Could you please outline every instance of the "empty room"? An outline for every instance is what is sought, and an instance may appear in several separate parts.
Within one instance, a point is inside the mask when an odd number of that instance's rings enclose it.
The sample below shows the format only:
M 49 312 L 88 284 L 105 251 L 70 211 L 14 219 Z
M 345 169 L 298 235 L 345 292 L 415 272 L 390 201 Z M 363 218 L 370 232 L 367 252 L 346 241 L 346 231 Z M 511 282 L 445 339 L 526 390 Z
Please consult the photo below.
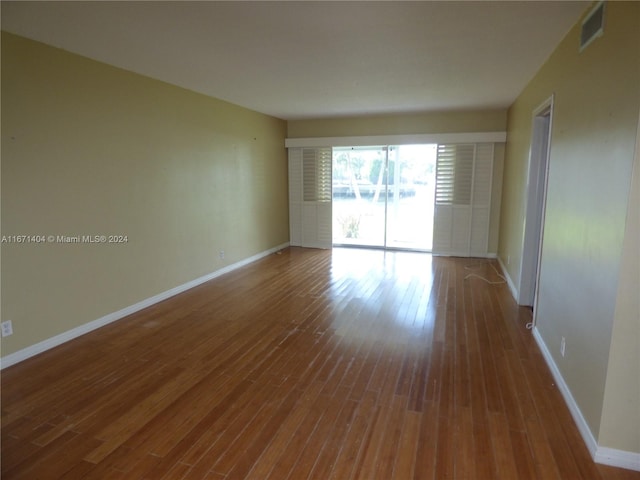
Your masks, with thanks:
M 1 216 L 0 285 L 1 475 L 3 479 L 271 479 L 402 480 L 479 479 L 640 479 L 640 2 L 632 1 L 326 1 L 125 1 L 1 1 Z

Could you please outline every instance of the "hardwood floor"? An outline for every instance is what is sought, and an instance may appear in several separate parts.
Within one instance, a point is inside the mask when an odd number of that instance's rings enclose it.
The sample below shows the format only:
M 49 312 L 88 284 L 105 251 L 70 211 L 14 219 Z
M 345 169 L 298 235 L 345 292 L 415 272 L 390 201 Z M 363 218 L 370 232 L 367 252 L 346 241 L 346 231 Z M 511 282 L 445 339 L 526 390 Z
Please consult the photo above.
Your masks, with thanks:
M 594 464 L 528 329 L 531 311 L 516 306 L 505 285 L 488 284 L 470 273 L 499 280 L 487 260 L 434 258 L 426 254 L 347 249 L 328 251 L 290 248 L 2 371 L 2 479 L 8 479 L 315 479 L 638 479 L 639 473 Z

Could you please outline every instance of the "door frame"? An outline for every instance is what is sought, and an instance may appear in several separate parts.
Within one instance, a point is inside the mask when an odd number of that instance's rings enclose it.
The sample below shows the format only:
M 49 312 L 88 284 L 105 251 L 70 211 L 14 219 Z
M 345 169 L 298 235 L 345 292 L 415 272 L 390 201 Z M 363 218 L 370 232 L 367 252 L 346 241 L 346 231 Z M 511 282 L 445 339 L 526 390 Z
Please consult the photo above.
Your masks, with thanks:
M 533 111 L 532 117 L 532 133 L 527 176 L 527 187 L 523 243 L 521 264 L 518 293 L 518 304 L 533 307 L 533 321 L 535 326 L 536 308 L 541 265 L 541 258 L 543 243 L 550 154 L 552 129 L 553 125 L 554 95 L 548 98 Z

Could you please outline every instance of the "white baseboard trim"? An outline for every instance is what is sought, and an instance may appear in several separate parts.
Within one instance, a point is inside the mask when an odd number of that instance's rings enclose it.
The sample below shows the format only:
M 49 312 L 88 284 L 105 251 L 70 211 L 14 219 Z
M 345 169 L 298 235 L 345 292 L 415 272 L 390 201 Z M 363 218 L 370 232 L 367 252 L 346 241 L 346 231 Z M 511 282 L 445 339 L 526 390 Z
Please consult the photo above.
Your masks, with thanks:
M 595 462 L 621 468 L 640 471 L 640 453 L 623 451 L 599 446 L 562 376 L 551 354 L 537 328 L 533 328 L 533 336 L 568 407 L 582 437 L 591 455 Z M 514 298 L 517 300 L 517 291 L 511 280 L 505 267 L 500 258 L 498 256 L 498 260 Z
M 289 246 L 289 242 L 280 245 L 252 256 L 176 287 L 141 301 L 137 303 L 82 325 L 6 356 L 0 359 L 0 370 L 16 364 L 52 348 L 118 320 L 206 282 L 256 261 Z
M 598 447 L 594 458 L 595 462 L 612 466 L 636 471 L 640 471 L 640 453 L 631 452 L 603 447 Z
M 594 458 L 598 447 L 597 443 L 590 429 L 561 374 L 538 329 L 534 327 L 533 335 L 540 350 L 565 401 L 584 441 L 593 459 Z
M 514 299 L 517 301 L 519 295 L 514 283 L 510 276 L 506 267 L 499 256 L 496 257 L 498 261 L 511 293 Z

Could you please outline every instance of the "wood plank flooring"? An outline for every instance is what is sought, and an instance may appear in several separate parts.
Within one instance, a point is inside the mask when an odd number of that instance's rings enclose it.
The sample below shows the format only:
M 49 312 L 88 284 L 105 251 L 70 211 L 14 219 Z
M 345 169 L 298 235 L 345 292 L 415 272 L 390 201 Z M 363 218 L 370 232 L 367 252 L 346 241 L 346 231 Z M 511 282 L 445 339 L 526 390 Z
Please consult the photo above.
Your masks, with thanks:
M 516 306 L 505 285 L 492 285 L 469 273 L 499 280 L 487 260 L 432 257 L 426 254 L 349 249 L 325 251 L 291 247 L 3 371 L 2 376 L 2 479 L 225 479 L 368 479 L 638 479 L 638 472 L 594 465 L 529 331 L 530 311 Z

